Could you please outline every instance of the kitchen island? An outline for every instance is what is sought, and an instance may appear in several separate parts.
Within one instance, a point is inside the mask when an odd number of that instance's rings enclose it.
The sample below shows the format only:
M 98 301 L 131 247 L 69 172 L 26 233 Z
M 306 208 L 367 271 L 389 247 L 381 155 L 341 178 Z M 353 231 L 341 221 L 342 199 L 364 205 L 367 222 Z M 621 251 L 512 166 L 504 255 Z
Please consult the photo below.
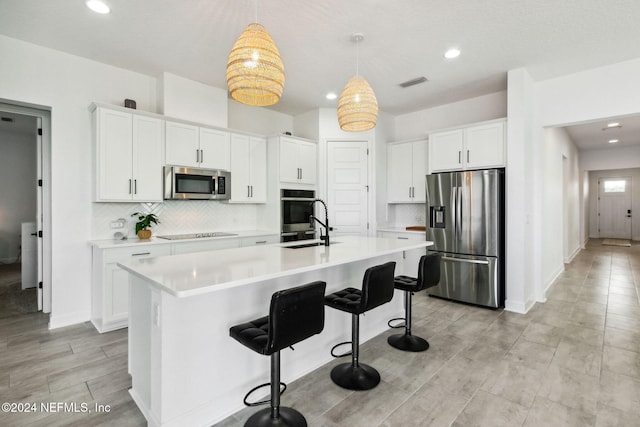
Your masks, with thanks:
M 347 236 L 336 237 L 330 246 L 312 246 L 293 249 L 290 243 L 167 256 L 125 262 L 118 264 L 130 274 L 129 369 L 132 376 L 131 394 L 151 426 L 211 425 L 242 408 L 242 398 L 247 391 L 257 384 L 269 381 L 269 359 L 247 349 L 229 337 L 229 326 L 267 315 L 272 293 L 277 291 L 317 280 L 327 281 L 327 293 L 349 286 L 360 288 L 365 268 L 389 261 L 402 265 L 405 251 L 424 251 L 432 242 Z M 289 382 L 332 360 L 329 350 L 337 342 L 350 340 L 350 315 L 327 309 L 324 332 L 296 345 L 294 351 L 282 351 L 282 381 Z M 361 343 L 387 329 L 387 319 L 403 315 L 402 296 L 398 292 L 392 301 L 367 313 L 361 324 Z

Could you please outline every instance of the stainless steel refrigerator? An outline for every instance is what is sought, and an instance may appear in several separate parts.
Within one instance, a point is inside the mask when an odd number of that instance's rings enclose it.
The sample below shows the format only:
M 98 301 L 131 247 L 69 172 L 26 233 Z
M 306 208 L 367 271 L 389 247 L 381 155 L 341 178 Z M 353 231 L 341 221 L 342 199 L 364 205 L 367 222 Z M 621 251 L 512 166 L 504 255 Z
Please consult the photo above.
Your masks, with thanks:
M 427 175 L 426 214 L 428 219 L 426 239 L 435 243 L 428 249 L 442 253 L 441 278 L 439 285 L 428 289 L 429 294 L 454 300 L 490 307 L 504 307 L 504 169 L 499 169 L 480 170 L 442 173 Z

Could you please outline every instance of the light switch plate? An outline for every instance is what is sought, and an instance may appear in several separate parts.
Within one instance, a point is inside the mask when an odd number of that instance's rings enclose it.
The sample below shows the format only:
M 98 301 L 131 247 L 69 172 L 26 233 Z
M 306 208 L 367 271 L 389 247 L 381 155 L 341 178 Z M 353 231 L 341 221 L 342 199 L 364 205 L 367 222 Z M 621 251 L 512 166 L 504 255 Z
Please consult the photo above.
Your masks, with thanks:
M 110 224 L 111 229 L 122 229 L 124 228 L 126 224 L 126 220 L 121 218 L 120 219 L 113 221 Z

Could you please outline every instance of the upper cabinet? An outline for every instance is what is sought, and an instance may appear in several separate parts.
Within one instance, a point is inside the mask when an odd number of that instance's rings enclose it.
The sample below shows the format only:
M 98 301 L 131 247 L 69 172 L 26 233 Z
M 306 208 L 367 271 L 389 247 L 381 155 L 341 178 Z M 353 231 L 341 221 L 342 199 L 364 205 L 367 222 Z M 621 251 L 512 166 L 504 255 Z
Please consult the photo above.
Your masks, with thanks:
M 429 158 L 430 172 L 436 172 L 456 170 L 501 167 L 505 167 L 505 135 L 506 121 L 502 119 L 494 121 L 486 122 L 458 129 L 429 134 Z
M 279 147 L 279 164 L 280 182 L 287 183 L 306 184 L 315 185 L 317 181 L 317 144 L 313 142 L 290 137 L 277 136 Z
M 266 138 L 237 134 L 231 134 L 231 202 L 256 203 L 266 203 L 267 199 L 267 142 Z
M 427 171 L 427 140 L 418 140 L 420 141 L 390 143 L 387 147 L 387 197 L 389 203 L 424 203 L 426 195 L 425 183 Z
M 164 121 L 157 118 L 96 106 L 92 107 L 95 149 L 95 187 L 94 200 L 98 202 L 129 202 L 134 201 L 159 202 L 163 200 L 162 177 L 163 159 Z
M 230 170 L 230 133 L 226 131 L 197 126 L 180 122 L 166 121 L 166 163 L 172 165 L 213 169 Z

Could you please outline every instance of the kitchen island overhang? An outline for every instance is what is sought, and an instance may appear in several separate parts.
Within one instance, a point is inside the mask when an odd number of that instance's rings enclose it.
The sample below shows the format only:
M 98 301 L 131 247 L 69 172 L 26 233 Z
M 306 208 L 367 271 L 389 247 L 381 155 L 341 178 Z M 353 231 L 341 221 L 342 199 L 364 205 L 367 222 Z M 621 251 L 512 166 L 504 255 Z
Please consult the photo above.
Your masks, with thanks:
M 317 280 L 327 281 L 327 293 L 349 286 L 360 288 L 365 268 L 388 261 L 397 261 L 397 270 L 402 268 L 404 250 L 424 250 L 432 242 L 345 236 L 339 236 L 333 245 L 291 249 L 281 244 L 160 257 L 118 264 L 130 273 L 129 367 L 132 378 L 131 394 L 151 426 L 210 425 L 243 408 L 242 397 L 252 387 L 269 379 L 269 359 L 248 351 L 229 337 L 229 326 L 267 314 L 271 294 L 277 291 Z M 350 317 L 327 309 L 324 332 L 294 346 L 296 352 L 282 351 L 282 379 L 289 382 L 333 360 L 328 351 L 334 343 L 350 339 Z M 393 301 L 368 313 L 361 326 L 361 343 L 388 329 L 387 320 L 402 313 L 402 296 L 397 294 Z

